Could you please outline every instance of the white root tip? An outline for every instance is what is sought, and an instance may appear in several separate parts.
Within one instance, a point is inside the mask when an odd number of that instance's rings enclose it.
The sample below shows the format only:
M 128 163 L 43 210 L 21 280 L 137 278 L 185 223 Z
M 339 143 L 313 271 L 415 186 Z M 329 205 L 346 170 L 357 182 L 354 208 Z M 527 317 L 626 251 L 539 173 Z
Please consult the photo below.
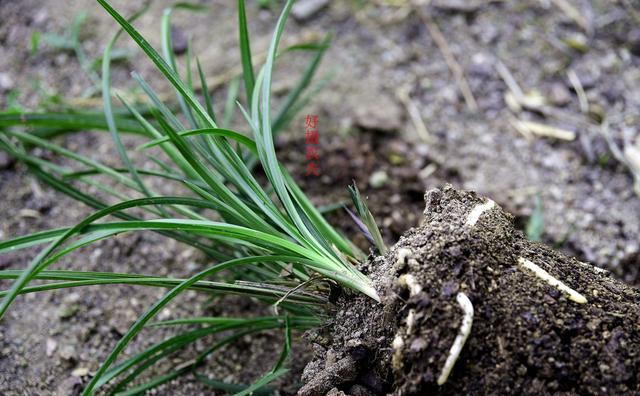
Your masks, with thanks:
M 568 295 L 568 298 L 576 303 L 583 304 L 588 302 L 584 296 L 573 289 L 569 287 L 559 280 L 555 278 L 546 271 L 534 263 L 527 259 L 520 257 L 517 262 L 523 267 L 531 271 L 538 277 L 545 281 L 550 285 L 556 288 L 562 292 Z
M 609 270 L 605 269 L 586 263 L 579 261 L 578 262 L 579 264 L 584 267 L 592 270 L 596 273 L 603 274 L 609 274 L 610 272 Z
M 407 334 L 410 335 L 412 334 L 415 327 L 416 321 L 416 313 L 415 309 L 410 309 L 406 319 L 407 329 Z
M 422 287 L 417 281 L 413 275 L 409 274 L 404 274 L 399 277 L 399 281 L 401 285 L 406 287 L 409 289 L 410 295 L 411 296 L 417 295 L 418 294 L 422 291 Z
M 396 335 L 392 343 L 392 346 L 394 350 L 398 350 L 402 348 L 404 345 L 404 341 L 400 334 Z
M 398 249 L 397 256 L 396 265 L 398 265 L 406 263 L 407 259 L 412 258 L 413 256 L 413 252 L 408 248 L 403 248 L 405 247 Z
M 444 384 L 447 380 L 458 358 L 471 331 L 473 321 L 474 309 L 472 304 L 468 297 L 460 291 L 457 295 L 456 299 L 463 311 L 463 318 L 458 333 L 450 350 L 440 375 L 437 380 L 437 384 L 440 386 Z
M 392 364 L 393 368 L 397 370 L 401 369 L 403 364 L 402 360 L 403 354 L 402 349 L 405 344 L 403 338 L 399 332 L 395 337 L 392 343 L 392 347 L 394 351 L 392 357 Z
M 487 202 L 475 206 L 470 213 L 467 218 L 466 225 L 471 227 L 475 225 L 483 213 L 495 207 L 495 201 L 488 199 Z

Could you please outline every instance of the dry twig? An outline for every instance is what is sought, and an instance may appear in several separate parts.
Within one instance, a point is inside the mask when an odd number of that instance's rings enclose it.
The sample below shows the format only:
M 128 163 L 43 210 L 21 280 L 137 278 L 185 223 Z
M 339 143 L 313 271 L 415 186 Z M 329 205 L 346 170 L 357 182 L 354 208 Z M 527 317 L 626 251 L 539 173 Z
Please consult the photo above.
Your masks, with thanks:
M 423 7 L 415 6 L 416 9 L 420 17 L 423 21 L 431 36 L 441 52 L 462 94 L 469 109 L 475 113 L 478 109 L 478 105 L 467 81 L 462 68 L 453 55 L 445 37 L 437 25 Z

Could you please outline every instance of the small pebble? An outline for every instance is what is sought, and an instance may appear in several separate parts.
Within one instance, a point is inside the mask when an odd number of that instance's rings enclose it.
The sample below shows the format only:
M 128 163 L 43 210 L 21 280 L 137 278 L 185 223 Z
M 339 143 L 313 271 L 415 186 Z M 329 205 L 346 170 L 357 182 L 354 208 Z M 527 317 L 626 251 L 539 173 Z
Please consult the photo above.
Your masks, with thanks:
M 14 88 L 14 82 L 10 75 L 7 73 L 0 73 L 0 92 L 5 92 L 10 90 Z
M 72 371 L 71 375 L 75 377 L 83 377 L 89 374 L 89 369 L 85 367 L 78 367 Z
M 564 84 L 559 83 L 555 83 L 551 85 L 551 90 L 549 96 L 551 103 L 557 106 L 563 106 L 568 104 L 571 100 L 571 94 Z
M 296 2 L 292 8 L 291 13 L 294 19 L 298 21 L 304 21 L 312 17 L 326 6 L 329 4 L 329 0 L 302 0 L 297 2 Z
M 173 47 L 173 51 L 175 55 L 182 55 L 187 51 L 188 47 L 188 41 L 184 32 L 180 27 L 175 26 L 171 25 L 171 38 Z
M 48 357 L 52 356 L 57 347 L 57 342 L 56 340 L 52 338 L 48 338 L 46 341 L 46 354 Z
M 375 172 L 370 176 L 369 181 L 370 186 L 374 188 L 380 188 L 382 187 L 388 182 L 389 178 L 387 173 L 383 170 L 380 170 Z
M 75 348 L 71 345 L 63 345 L 59 350 L 58 354 L 62 360 L 67 361 L 75 361 L 77 353 L 76 352 Z
M 384 132 L 393 132 L 399 130 L 403 124 L 404 111 L 396 101 L 385 95 L 377 95 L 372 97 L 362 97 L 357 100 L 358 106 L 354 109 L 355 117 L 355 124 L 362 129 Z
M 9 156 L 6 152 L 2 151 L 0 151 L 0 170 L 4 170 L 10 168 L 14 161 L 12 157 Z

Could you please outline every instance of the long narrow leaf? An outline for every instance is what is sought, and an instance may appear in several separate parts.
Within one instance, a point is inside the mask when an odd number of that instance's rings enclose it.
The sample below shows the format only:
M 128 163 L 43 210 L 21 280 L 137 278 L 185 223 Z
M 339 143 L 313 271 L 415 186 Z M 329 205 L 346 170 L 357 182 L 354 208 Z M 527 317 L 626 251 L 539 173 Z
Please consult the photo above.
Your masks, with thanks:
M 246 17 L 245 0 L 237 0 L 238 8 L 238 24 L 240 49 L 244 83 L 247 101 L 250 101 L 252 97 L 255 81 L 251 53 L 247 19 Z
M 287 259 L 283 257 L 265 256 L 257 256 L 232 260 L 219 264 L 200 272 L 173 289 L 151 307 L 141 316 L 136 321 L 127 332 L 118 342 L 112 351 L 102 364 L 92 379 L 83 392 L 83 396 L 87 396 L 91 395 L 97 383 L 105 372 L 114 361 L 120 353 L 140 331 L 150 319 L 154 317 L 159 311 L 182 292 L 190 286 L 203 278 L 232 267 L 268 261 Z
M 208 123 L 210 127 L 218 127 L 215 123 L 177 74 L 171 67 L 157 52 L 138 32 L 134 27 L 130 24 L 114 9 L 110 6 L 106 0 L 97 0 L 100 5 L 114 18 L 155 64 L 161 72 L 184 98 L 185 100 L 197 114 L 200 117 Z

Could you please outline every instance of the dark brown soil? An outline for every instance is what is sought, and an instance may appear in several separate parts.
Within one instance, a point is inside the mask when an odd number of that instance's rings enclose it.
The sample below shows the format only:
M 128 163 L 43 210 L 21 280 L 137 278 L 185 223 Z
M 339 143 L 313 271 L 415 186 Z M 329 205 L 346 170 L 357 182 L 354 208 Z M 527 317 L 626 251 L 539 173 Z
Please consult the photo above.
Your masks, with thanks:
M 309 336 L 315 344 L 316 359 L 308 365 L 303 378 L 307 385 L 298 393 L 302 396 L 323 395 L 335 387 L 347 394 L 444 395 L 521 394 L 534 395 L 597 395 L 601 394 L 636 395 L 640 390 L 640 293 L 598 269 L 538 244 L 529 242 L 514 227 L 514 218 L 497 206 L 482 213 L 474 226 L 467 223 L 473 208 L 488 201 L 474 194 L 446 187 L 429 191 L 425 196 L 427 203 L 422 224 L 406 233 L 387 255 L 374 260 L 367 266 L 383 300 L 382 305 L 360 296 L 344 295 L 340 302 L 332 325 Z M 447 381 L 441 387 L 436 383 L 461 324 L 463 313 L 455 298 L 461 292 L 471 300 L 475 312 L 471 332 Z M 521 259 L 529 260 L 587 299 L 586 303 L 576 302 L 520 264 Z

